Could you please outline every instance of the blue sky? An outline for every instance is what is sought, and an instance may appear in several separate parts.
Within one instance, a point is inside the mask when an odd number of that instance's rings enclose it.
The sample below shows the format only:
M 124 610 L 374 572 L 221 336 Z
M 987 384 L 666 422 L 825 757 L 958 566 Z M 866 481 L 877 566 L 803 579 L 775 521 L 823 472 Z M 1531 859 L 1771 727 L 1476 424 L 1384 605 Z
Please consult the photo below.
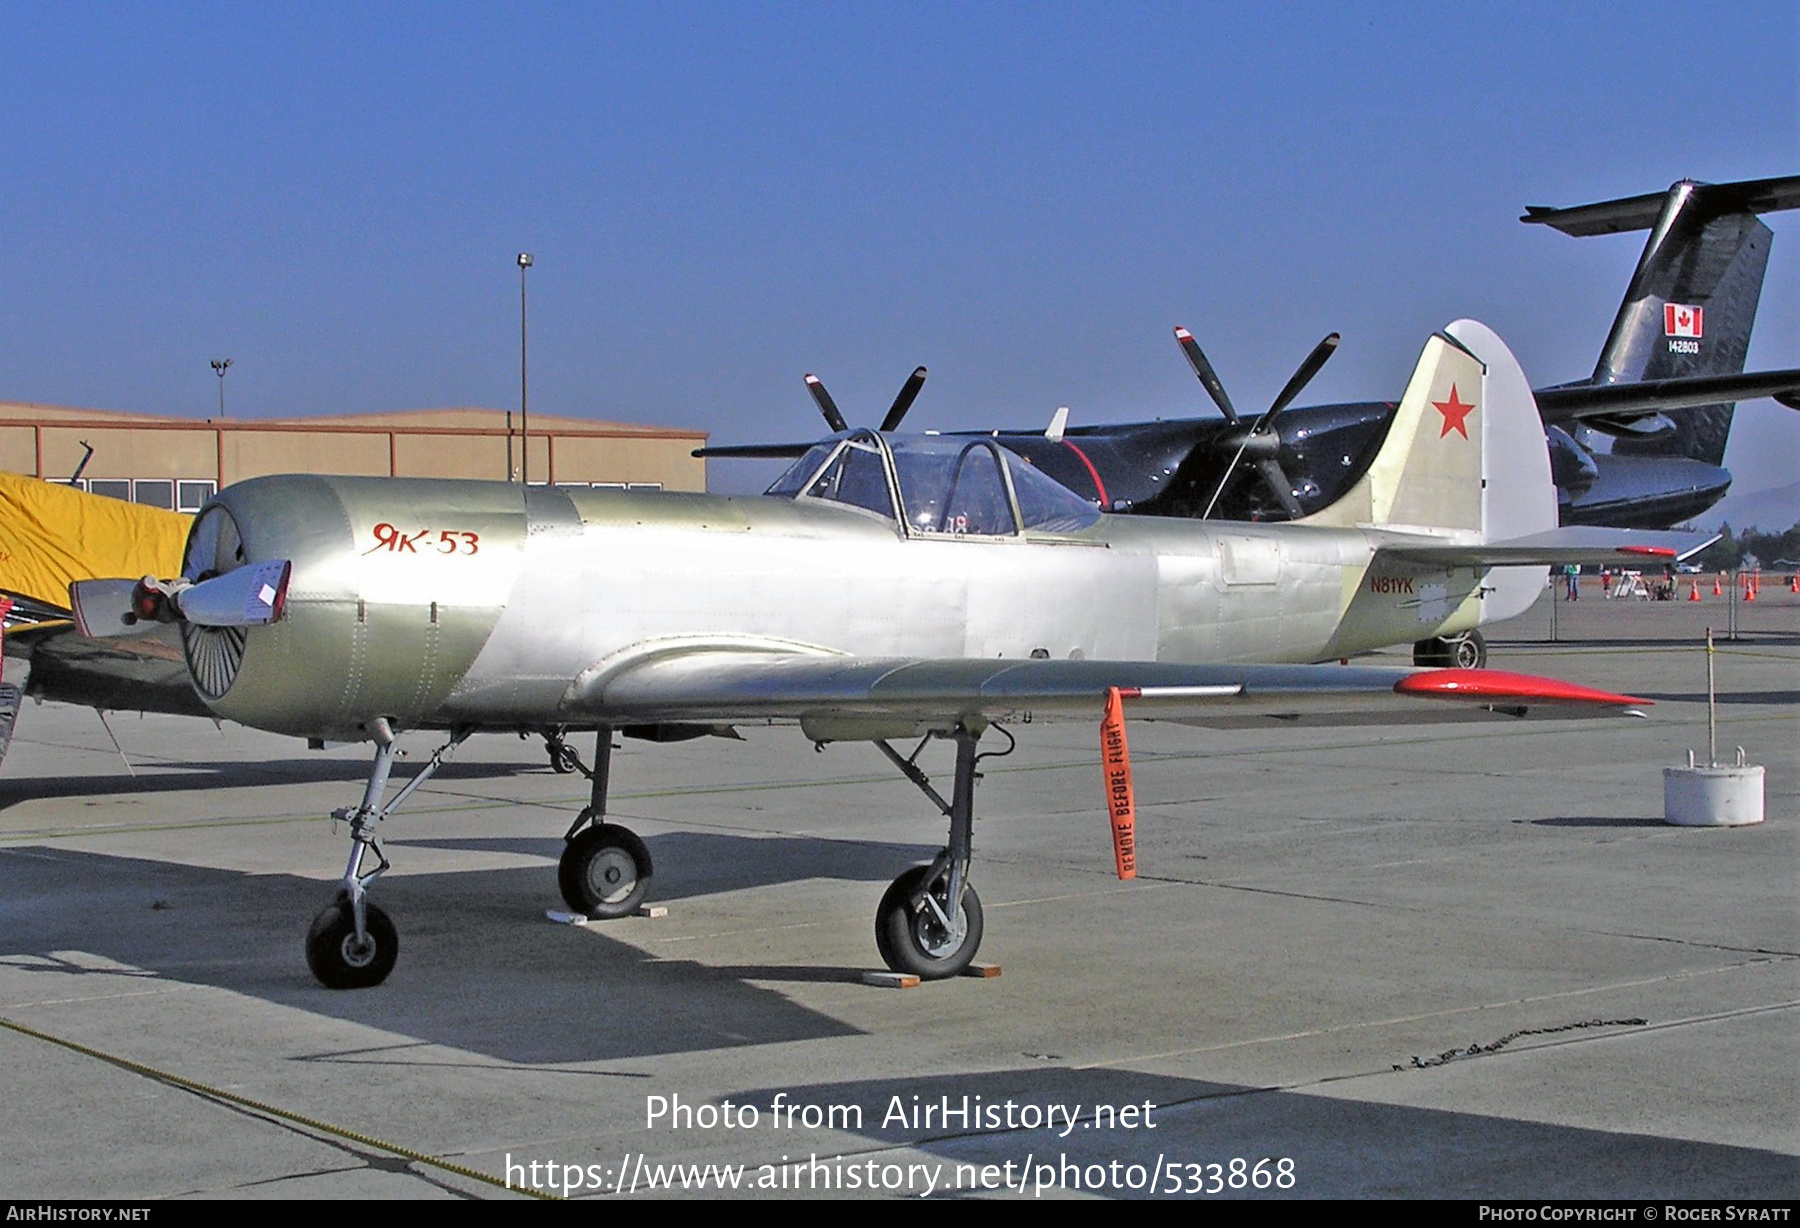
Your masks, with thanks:
M 1717 181 L 1800 172 L 1800 5 L 1739 4 L 1171 5 L 0 4 L 1 398 L 200 416 L 217 409 L 210 358 L 231 355 L 230 412 L 258 416 L 517 403 L 517 251 L 531 250 L 532 409 L 707 429 L 719 443 L 806 437 L 819 428 L 800 375 L 818 371 L 852 419 L 874 421 L 914 364 L 932 369 L 913 426 L 1035 425 L 1067 403 L 1076 422 L 1213 413 L 1169 336 L 1177 322 L 1195 330 L 1241 406 L 1266 402 L 1321 334 L 1341 330 L 1345 343 L 1304 401 L 1396 396 L 1427 333 L 1462 314 L 1485 320 L 1509 341 L 1537 384 L 1587 375 L 1638 253 L 1641 235 L 1575 240 L 1515 221 L 1525 203 L 1570 204 L 1659 189 L 1684 176 Z M 1800 366 L 1800 214 L 1769 217 L 1777 236 L 1749 365 Z M 1740 492 L 1794 482 L 1800 465 L 1800 416 L 1766 401 L 1742 409 L 1730 457 Z

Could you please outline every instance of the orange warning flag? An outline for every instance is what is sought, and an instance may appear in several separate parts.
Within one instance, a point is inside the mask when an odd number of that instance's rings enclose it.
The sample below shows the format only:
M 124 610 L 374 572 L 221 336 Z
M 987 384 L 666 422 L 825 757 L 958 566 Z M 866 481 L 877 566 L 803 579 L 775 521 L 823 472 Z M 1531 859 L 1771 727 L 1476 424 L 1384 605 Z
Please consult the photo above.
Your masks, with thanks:
M 1101 727 L 1101 749 L 1107 802 L 1118 876 L 1120 880 L 1133 879 L 1136 873 L 1135 822 L 1135 804 L 1121 693 L 1117 687 L 1108 689 L 1104 716 Z

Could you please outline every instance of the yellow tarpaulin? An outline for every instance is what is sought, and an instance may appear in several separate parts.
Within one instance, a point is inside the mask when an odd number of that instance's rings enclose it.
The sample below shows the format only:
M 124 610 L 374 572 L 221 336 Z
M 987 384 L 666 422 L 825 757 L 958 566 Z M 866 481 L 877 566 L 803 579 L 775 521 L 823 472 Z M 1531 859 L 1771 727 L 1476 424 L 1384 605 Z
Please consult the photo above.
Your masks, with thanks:
M 134 504 L 21 475 L 0 472 L 0 588 L 61 608 L 68 609 L 70 581 L 100 578 L 137 579 L 149 574 L 166 579 L 180 574 L 183 546 L 192 519 L 190 515 Z

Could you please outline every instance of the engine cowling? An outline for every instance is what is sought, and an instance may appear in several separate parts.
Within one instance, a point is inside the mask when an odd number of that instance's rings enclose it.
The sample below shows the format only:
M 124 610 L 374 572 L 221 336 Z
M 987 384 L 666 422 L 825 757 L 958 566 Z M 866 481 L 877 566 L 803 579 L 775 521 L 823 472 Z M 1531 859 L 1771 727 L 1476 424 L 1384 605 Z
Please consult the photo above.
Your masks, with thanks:
M 331 740 L 362 740 L 378 717 L 401 729 L 428 723 L 492 633 L 516 577 L 528 531 L 527 492 L 522 486 L 495 482 L 284 475 L 252 479 L 221 491 L 197 516 L 184 555 L 183 578 L 196 583 L 251 565 L 279 559 L 291 562 L 283 616 L 268 626 L 224 627 L 182 623 L 182 637 L 190 675 L 202 699 L 221 717 L 270 731 Z

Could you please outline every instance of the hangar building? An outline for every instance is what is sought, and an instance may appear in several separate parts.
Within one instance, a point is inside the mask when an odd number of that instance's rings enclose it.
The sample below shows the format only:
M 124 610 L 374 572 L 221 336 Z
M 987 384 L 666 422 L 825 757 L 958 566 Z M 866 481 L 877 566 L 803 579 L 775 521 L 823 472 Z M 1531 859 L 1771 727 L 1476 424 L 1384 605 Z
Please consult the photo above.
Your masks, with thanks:
M 503 480 L 520 465 L 526 442 L 505 410 L 462 408 L 287 419 L 181 418 L 0 401 L 0 469 L 66 483 L 80 470 L 76 485 L 95 493 L 171 510 L 193 512 L 221 486 L 261 474 L 305 472 L 386 476 L 464 477 Z M 533 483 L 703 491 L 706 484 L 705 462 L 689 454 L 707 441 L 705 432 L 531 414 L 528 476 Z

